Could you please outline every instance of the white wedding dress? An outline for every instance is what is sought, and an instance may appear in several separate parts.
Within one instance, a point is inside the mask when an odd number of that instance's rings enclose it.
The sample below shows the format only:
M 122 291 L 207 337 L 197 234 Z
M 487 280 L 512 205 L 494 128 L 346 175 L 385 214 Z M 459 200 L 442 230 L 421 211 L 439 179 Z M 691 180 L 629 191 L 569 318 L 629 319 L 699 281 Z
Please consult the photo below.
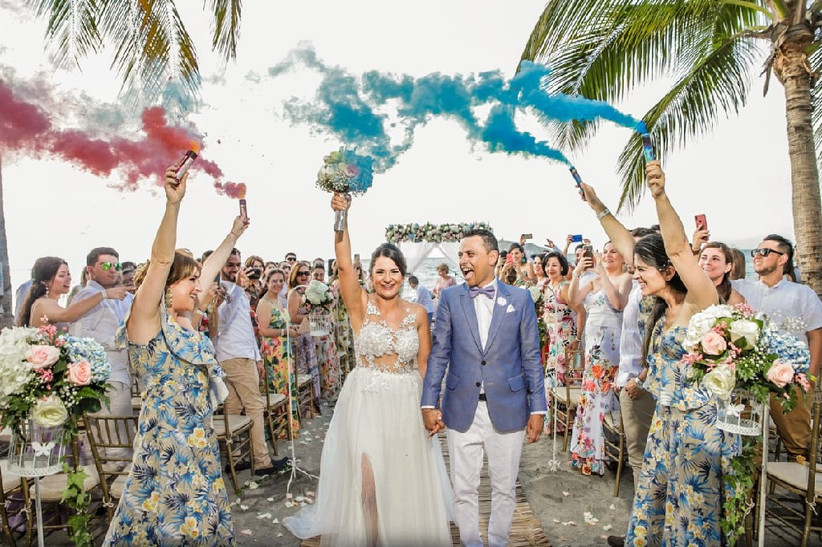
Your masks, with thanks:
M 300 510 L 297 515 L 284 519 L 284 525 L 296 536 L 303 539 L 322 535 L 322 545 L 366 545 L 370 541 L 369 512 L 363 505 L 363 470 L 372 472 L 376 503 L 376 527 L 379 545 L 452 545 L 449 521 L 453 510 L 453 496 L 438 438 L 429 439 L 423 425 L 420 407 L 422 382 L 416 366 L 419 341 L 413 313 L 409 307 L 401 324 L 395 329 L 388 325 L 373 302 L 369 299 L 362 329 L 353 336 L 357 365 L 347 376 L 335 407 L 323 448 L 317 498 L 315 503 Z

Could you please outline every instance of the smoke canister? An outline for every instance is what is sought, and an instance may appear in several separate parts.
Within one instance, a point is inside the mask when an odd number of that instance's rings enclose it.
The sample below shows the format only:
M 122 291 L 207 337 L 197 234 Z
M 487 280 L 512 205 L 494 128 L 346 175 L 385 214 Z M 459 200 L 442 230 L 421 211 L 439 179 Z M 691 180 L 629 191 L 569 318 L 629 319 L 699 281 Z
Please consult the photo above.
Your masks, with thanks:
M 175 177 L 178 181 L 183 177 L 193 163 L 196 158 L 197 158 L 198 154 L 192 150 L 188 150 L 178 165 L 177 169 L 175 173 Z

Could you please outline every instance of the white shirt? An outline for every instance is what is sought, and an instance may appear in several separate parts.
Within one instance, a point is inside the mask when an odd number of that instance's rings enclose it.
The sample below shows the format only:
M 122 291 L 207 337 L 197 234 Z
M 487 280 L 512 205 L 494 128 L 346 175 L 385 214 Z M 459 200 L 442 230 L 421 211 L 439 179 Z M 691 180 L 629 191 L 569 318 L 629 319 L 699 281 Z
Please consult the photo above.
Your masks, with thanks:
M 623 320 L 620 338 L 619 352 L 620 357 L 618 373 L 615 385 L 620 388 L 625 387 L 629 379 L 638 377 L 644 368 L 642 343 L 644 333 L 639 331 L 639 314 L 642 297 L 641 289 L 637 281 L 633 281 L 633 286 L 629 295 L 627 303 L 623 311 Z
M 104 348 L 111 365 L 110 381 L 122 382 L 127 386 L 131 386 L 127 348 L 117 349 L 114 342 L 116 331 L 123 323 L 125 316 L 133 301 L 133 296 L 127 293 L 123 300 L 109 299 L 104 299 L 80 318 L 70 324 L 69 333 L 74 336 L 92 338 L 101 344 Z M 103 286 L 93 280 L 89 280 L 86 286 L 77 292 L 72 301 L 77 302 L 87 299 L 104 290 Z
M 477 318 L 478 330 L 482 347 L 484 350 L 487 342 L 490 326 L 493 315 L 494 304 L 498 290 L 497 287 L 497 281 L 495 278 L 492 282 L 480 288 L 484 288 L 490 286 L 494 287 L 494 298 L 489 298 L 482 294 L 478 295 L 473 298 L 475 311 Z
M 234 358 L 242 358 L 260 361 L 261 356 L 254 333 L 250 312 L 250 301 L 244 290 L 234 283 L 227 281 L 220 281 L 231 301 L 227 299 L 222 302 L 218 308 L 218 331 L 214 341 L 216 352 L 216 357 L 219 362 Z
M 766 314 L 783 331 L 793 335 L 808 344 L 806 332 L 822 328 L 822 303 L 816 293 L 808 286 L 782 279 L 771 288 L 760 280 L 753 281 L 741 279 L 732 281 L 732 286 L 747 300 L 749 305 L 755 310 Z

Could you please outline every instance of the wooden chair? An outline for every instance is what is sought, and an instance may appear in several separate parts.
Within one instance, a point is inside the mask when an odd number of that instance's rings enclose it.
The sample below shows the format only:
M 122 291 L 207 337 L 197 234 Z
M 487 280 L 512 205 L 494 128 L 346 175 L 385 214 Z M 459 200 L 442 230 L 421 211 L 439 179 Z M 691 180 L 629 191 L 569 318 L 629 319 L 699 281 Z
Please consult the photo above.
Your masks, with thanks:
M 291 436 L 291 430 L 289 426 L 288 399 L 286 395 L 279 393 L 271 393 L 269 381 L 270 377 L 270 371 L 268 366 L 264 366 L 264 378 L 261 384 L 261 391 L 264 410 L 264 418 L 274 450 L 274 454 L 278 456 L 277 442 L 281 435 L 285 435 L 289 440 Z
M 552 388 L 552 395 L 556 400 L 557 425 L 562 424 L 564 429 L 563 452 L 567 451 L 576 411 L 581 394 L 584 368 L 583 349 L 574 350 L 566 348 L 565 352 L 566 368 L 566 378 L 565 385 Z
M 254 469 L 250 431 L 253 424 L 252 418 L 242 415 L 230 415 L 226 413 L 222 404 L 215 413 L 213 419 L 213 426 L 225 458 L 235 491 L 239 493 L 240 487 L 236 475 L 235 464 L 244 458 L 249 458 L 252 474 Z
M 2 485 L 2 489 L 0 489 L 0 525 L 2 525 L 4 535 L 9 546 L 15 547 L 14 531 L 26 524 L 22 522 L 13 527 L 10 518 L 17 515 L 23 514 L 26 507 L 23 498 L 21 477 L 8 471 L 8 459 L 0 460 L 0 485 Z M 15 511 L 11 512 L 10 508 L 15 501 L 19 505 Z M 27 543 L 30 543 L 30 535 L 27 539 Z
M 621 413 L 616 411 L 606 412 L 603 421 L 603 434 L 606 456 L 611 458 L 617 462 L 617 466 L 614 489 L 614 497 L 619 497 L 620 482 L 622 473 L 627 456 L 626 443 Z
M 768 462 L 765 486 L 776 485 L 779 489 L 768 495 L 766 501 L 766 520 L 771 517 L 782 525 L 796 531 L 801 537 L 801 546 L 806 547 L 811 531 L 822 532 L 822 524 L 819 520 L 820 506 L 822 499 L 822 459 L 820 437 L 822 433 L 822 404 L 817 393 L 811 411 L 812 436 L 809 454 L 811 455 L 810 461 Z
M 298 407 L 301 422 L 304 417 L 310 419 L 315 418 L 313 391 L 313 380 L 311 374 L 298 374 L 297 379 Z
M 113 518 L 115 508 L 121 497 L 131 468 L 133 446 L 139 419 L 135 416 L 93 416 L 85 414 L 83 418 L 97 473 L 101 480 L 103 504 L 106 508 L 108 521 Z

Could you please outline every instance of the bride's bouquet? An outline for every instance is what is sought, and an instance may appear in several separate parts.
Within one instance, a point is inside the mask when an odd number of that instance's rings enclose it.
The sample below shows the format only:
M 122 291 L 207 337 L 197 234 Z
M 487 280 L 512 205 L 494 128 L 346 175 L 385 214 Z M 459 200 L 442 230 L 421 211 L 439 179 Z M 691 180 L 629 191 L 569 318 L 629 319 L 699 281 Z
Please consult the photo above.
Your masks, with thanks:
M 373 161 L 371 157 L 357 155 L 352 151 L 341 148 L 324 157 L 324 163 L 318 173 L 316 183 L 317 187 L 327 192 L 360 195 L 364 193 L 371 187 L 373 179 Z M 345 217 L 345 211 L 337 211 L 334 226 L 335 231 L 342 231 Z

